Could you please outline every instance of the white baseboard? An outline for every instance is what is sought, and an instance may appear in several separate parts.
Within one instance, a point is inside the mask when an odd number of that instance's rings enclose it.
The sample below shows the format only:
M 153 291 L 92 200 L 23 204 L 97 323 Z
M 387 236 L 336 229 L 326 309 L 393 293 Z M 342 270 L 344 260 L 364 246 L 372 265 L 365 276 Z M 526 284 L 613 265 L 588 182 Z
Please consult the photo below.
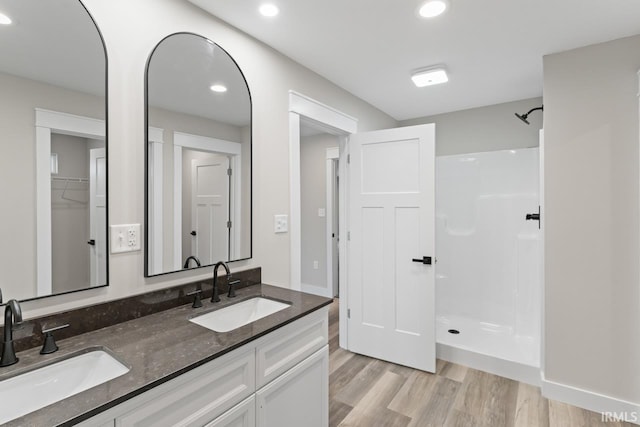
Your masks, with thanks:
M 332 290 L 325 287 L 322 287 L 314 285 L 302 283 L 301 286 L 301 291 L 303 292 L 312 294 L 329 298 L 333 298 L 332 294 Z
M 610 420 L 612 421 L 614 417 L 623 417 L 622 420 L 631 423 L 640 425 L 640 404 L 630 402 L 567 385 L 558 383 L 545 379 L 543 373 L 541 384 L 542 395 L 546 398 L 562 402 L 598 413 L 603 413 L 611 416 Z
M 439 359 L 469 367 L 535 386 L 540 386 L 540 371 L 539 367 L 531 366 L 516 362 L 510 361 L 444 344 L 437 343 L 436 348 L 436 354 Z

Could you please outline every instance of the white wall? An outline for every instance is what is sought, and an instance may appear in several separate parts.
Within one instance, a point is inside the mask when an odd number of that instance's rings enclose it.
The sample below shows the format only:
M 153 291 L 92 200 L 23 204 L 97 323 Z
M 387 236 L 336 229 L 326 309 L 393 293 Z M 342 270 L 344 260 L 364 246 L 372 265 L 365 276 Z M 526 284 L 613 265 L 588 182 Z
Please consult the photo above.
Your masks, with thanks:
M 185 31 L 197 33 L 216 42 L 235 59 L 247 78 L 253 102 L 253 260 L 231 263 L 231 270 L 262 266 L 263 282 L 284 286 L 289 286 L 289 234 L 273 234 L 273 214 L 289 213 L 288 90 L 294 90 L 316 99 L 359 119 L 359 129 L 363 131 L 397 126 L 395 120 L 321 77 L 254 39 L 225 24 L 183 0 L 84 0 L 85 5 L 96 21 L 104 36 L 109 57 L 109 216 L 110 224 L 144 223 L 144 71 L 148 55 L 160 40 L 171 33 Z M 28 317 L 150 291 L 210 276 L 210 272 L 190 271 L 148 279 L 144 278 L 143 252 L 110 255 L 110 287 L 25 303 L 24 308 Z
M 640 35 L 544 57 L 545 189 L 546 228 L 545 235 L 546 279 L 545 294 L 545 375 L 548 380 L 636 403 L 640 402 L 640 339 L 639 224 L 638 77 L 636 73 L 640 68 Z
M 537 147 L 539 143 L 539 131 L 542 127 L 542 111 L 535 111 L 529 117 L 530 125 L 527 125 L 517 118 L 514 113 L 524 114 L 531 109 L 542 105 L 542 97 L 523 100 L 464 110 L 427 117 L 401 121 L 400 126 L 408 126 L 429 123 L 436 123 L 436 155 L 440 156 L 510 149 Z
M 326 289 L 327 281 L 326 219 L 331 213 L 326 211 L 326 149 L 339 146 L 338 136 L 327 134 L 314 135 L 316 136 L 301 137 L 300 144 L 301 196 L 301 276 L 303 284 Z M 320 217 L 317 211 L 321 208 L 325 209 L 325 217 Z M 313 268 L 313 261 L 318 261 L 318 269 Z

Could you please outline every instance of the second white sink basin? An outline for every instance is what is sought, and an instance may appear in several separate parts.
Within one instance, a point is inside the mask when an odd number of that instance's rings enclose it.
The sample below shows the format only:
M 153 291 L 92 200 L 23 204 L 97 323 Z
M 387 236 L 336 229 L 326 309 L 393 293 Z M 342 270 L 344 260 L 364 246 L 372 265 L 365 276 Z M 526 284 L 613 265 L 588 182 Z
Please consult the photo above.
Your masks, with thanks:
M 245 325 L 284 309 L 292 305 L 260 297 L 256 297 L 191 319 L 190 321 L 199 325 L 217 332 L 227 332 Z
M 103 350 L 93 350 L 44 367 L 11 377 L 0 382 L 0 401 L 2 405 L 0 412 L 0 424 L 4 423 L 27 414 L 125 374 L 129 369 Z

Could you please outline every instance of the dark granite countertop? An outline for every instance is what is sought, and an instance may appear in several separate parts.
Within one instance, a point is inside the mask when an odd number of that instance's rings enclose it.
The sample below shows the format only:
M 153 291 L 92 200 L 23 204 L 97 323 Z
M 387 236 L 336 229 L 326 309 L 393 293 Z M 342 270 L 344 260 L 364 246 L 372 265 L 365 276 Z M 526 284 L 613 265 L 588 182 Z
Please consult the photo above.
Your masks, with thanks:
M 250 342 L 330 303 L 331 299 L 262 284 L 239 289 L 236 298 L 230 299 L 223 295 L 220 303 L 213 304 L 208 300 L 203 300 L 203 307 L 194 310 L 189 304 L 59 341 L 60 350 L 53 354 L 44 356 L 39 354 L 39 347 L 18 353 L 19 363 L 1 370 L 0 380 L 34 368 L 46 365 L 92 347 L 103 347 L 129 368 L 129 372 L 124 375 L 5 424 L 9 426 L 42 426 L 73 425 L 93 416 Z M 290 307 L 227 333 L 218 333 L 192 323 L 188 319 L 256 296 L 262 296 L 291 303 Z

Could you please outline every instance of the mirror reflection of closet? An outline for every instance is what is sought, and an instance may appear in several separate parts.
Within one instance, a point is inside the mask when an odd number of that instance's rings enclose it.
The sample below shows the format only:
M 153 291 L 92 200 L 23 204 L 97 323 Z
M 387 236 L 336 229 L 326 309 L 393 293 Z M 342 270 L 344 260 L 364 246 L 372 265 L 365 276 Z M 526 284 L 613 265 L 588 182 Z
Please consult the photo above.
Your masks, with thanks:
M 5 297 L 25 300 L 108 285 L 106 174 L 106 51 L 99 30 L 80 0 L 0 0 L 0 11 L 12 21 L 9 25 L 0 25 L 0 127 L 3 133 L 0 148 L 0 193 L 3 198 L 3 208 L 0 214 L 0 286 Z
M 146 213 L 146 226 L 145 275 L 152 276 L 211 265 L 218 261 L 233 261 L 251 257 L 251 98 L 244 76 L 235 62 L 221 47 L 201 36 L 189 33 L 177 33 L 164 38 L 152 52 L 147 66 Z

